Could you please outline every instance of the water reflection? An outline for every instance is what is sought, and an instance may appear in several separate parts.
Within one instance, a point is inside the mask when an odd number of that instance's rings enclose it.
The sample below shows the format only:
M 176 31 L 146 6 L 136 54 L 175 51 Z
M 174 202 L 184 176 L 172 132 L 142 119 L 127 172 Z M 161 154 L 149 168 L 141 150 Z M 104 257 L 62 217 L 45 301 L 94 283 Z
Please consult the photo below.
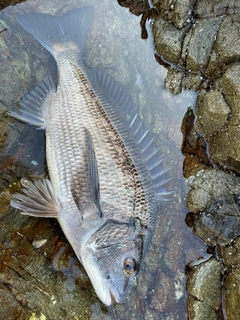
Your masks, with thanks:
M 23 217 L 7 207 L 2 216 L 0 230 L 1 250 L 0 265 L 2 294 L 9 293 L 4 299 L 4 311 L 10 320 L 18 308 L 19 317 L 27 319 L 38 311 L 50 319 L 186 319 L 185 264 L 204 255 L 205 249 L 200 241 L 192 236 L 184 221 L 186 213 L 185 198 L 188 186 L 182 175 L 182 165 L 183 157 L 181 153 L 182 135 L 180 129 L 183 117 L 188 107 L 195 105 L 196 94 L 188 90 L 176 96 L 163 89 L 163 83 L 167 71 L 155 61 L 152 33 L 148 21 L 146 25 L 148 32 L 148 40 L 141 40 L 140 18 L 133 15 L 113 1 L 90 1 L 71 1 L 71 6 L 63 1 L 51 1 L 43 0 L 39 2 L 31 0 L 12 8 L 8 8 L 0 13 L 0 22 L 8 29 L 0 34 L 0 67 L 2 71 L 0 82 L 1 87 L 0 100 L 2 105 L 11 110 L 25 93 L 49 73 L 55 75 L 55 65 L 49 54 L 35 41 L 20 28 L 14 16 L 27 11 L 35 11 L 53 14 L 61 14 L 75 7 L 92 4 L 95 8 L 95 18 L 86 47 L 86 62 L 93 67 L 103 68 L 130 91 L 138 107 L 146 125 L 157 135 L 157 142 L 161 147 L 162 156 L 168 154 L 166 165 L 174 164 L 171 174 L 173 178 L 168 188 L 176 190 L 174 200 L 162 205 L 153 240 L 139 276 L 137 288 L 132 290 L 125 301 L 120 305 L 115 305 L 107 310 L 97 299 L 83 269 L 75 259 L 74 254 L 56 222 L 52 221 Z M 42 146 L 34 135 L 39 133 L 22 124 L 9 135 L 5 148 L 12 157 L 17 158 L 11 177 L 1 175 L 2 187 L 1 191 L 5 193 L 10 184 L 16 183 L 24 176 L 32 178 L 43 172 L 34 164 L 43 162 L 44 154 Z M 48 241 L 38 249 L 31 242 L 44 239 Z M 23 162 L 27 167 L 20 166 L 18 162 Z M 20 140 L 21 151 L 18 150 Z

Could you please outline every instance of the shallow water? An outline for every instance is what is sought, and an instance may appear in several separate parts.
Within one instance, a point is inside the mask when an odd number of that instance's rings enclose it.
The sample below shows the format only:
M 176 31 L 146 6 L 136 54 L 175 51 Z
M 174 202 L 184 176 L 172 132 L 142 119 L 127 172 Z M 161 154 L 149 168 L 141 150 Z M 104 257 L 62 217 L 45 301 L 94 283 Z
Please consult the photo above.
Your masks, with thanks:
M 186 309 L 185 265 L 205 255 L 206 246 L 200 240 L 193 236 L 184 221 L 187 211 L 185 205 L 185 196 L 188 190 L 188 185 L 182 174 L 183 157 L 181 153 L 182 134 L 180 128 L 188 106 L 195 106 L 196 93 L 188 91 L 175 95 L 164 89 L 163 84 L 166 70 L 155 61 L 154 54 L 154 47 L 150 23 L 147 22 L 148 40 L 141 39 L 140 17 L 134 15 L 114 1 L 107 0 L 101 1 L 71 1 L 71 5 L 66 5 L 65 1 L 43 1 L 30 1 L 6 9 L 0 13 L 1 30 L 8 29 L 0 33 L 0 58 L 1 80 L 0 104 L 3 114 L 6 109 L 13 110 L 20 99 L 44 77 L 49 73 L 56 77 L 56 66 L 52 57 L 29 35 L 24 32 L 15 19 L 17 14 L 29 11 L 34 11 L 55 14 L 61 14 L 75 7 L 92 4 L 95 8 L 95 15 L 86 46 L 86 61 L 89 66 L 103 68 L 128 89 L 134 99 L 147 127 L 157 134 L 156 141 L 161 146 L 160 155 L 167 155 L 166 166 L 174 165 L 169 173 L 173 178 L 167 188 L 175 190 L 174 200 L 163 204 L 161 208 L 153 240 L 139 275 L 137 288 L 132 290 L 121 305 L 115 305 L 109 308 L 104 307 L 95 296 L 87 277 L 57 224 L 52 220 L 35 219 L 21 216 L 7 205 L 13 190 L 19 189 L 20 177 L 34 178 L 44 175 L 44 144 L 43 133 L 23 124 L 18 123 L 8 117 L 2 118 L 1 132 L 2 148 L 1 195 L 6 207 L 2 207 L 0 230 L 1 249 L 0 264 L 0 297 L 7 289 L 10 296 L 6 301 L 3 315 L 12 320 L 12 310 L 17 307 L 22 319 L 40 319 L 41 314 L 49 319 L 187 319 Z M 15 299 L 13 304 L 10 299 Z

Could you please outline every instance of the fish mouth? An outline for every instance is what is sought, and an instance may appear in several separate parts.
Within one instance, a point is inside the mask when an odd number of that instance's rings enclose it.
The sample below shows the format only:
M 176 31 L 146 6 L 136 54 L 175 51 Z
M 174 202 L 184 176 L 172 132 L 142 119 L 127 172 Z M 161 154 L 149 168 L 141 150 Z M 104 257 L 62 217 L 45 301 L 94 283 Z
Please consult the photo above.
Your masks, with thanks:
M 113 299 L 116 303 L 120 303 L 122 300 L 122 299 L 117 289 L 113 288 L 115 289 L 110 288 L 112 289 L 109 289 L 110 294 L 112 298 L 112 301 Z
M 120 293 L 118 289 L 115 286 L 114 287 L 110 281 L 109 282 L 108 286 L 110 294 L 112 298 L 112 300 L 114 300 L 117 304 L 122 303 L 127 294 L 129 290 L 130 284 L 128 283 L 124 291 L 125 292 Z
M 117 281 L 115 286 L 113 281 L 110 277 L 106 277 L 106 276 L 100 268 L 95 257 L 91 253 L 86 251 L 86 255 L 82 254 L 82 263 L 86 271 L 96 293 L 99 299 L 107 306 L 111 306 L 115 300 L 116 303 L 121 303 L 127 293 L 130 286 L 129 281 Z

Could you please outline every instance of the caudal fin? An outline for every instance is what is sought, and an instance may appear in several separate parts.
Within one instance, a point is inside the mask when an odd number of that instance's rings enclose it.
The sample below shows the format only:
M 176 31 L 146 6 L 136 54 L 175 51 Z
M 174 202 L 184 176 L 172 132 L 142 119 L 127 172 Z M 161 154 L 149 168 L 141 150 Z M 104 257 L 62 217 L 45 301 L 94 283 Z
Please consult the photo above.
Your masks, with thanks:
M 94 8 L 89 6 L 83 8 L 74 9 L 66 13 L 61 16 L 54 16 L 47 14 L 43 14 L 31 12 L 18 16 L 17 18 L 22 27 L 44 46 L 54 57 L 54 53 L 53 46 L 54 44 L 72 41 L 78 43 L 79 47 L 83 50 L 89 29 L 91 25 L 94 12 Z

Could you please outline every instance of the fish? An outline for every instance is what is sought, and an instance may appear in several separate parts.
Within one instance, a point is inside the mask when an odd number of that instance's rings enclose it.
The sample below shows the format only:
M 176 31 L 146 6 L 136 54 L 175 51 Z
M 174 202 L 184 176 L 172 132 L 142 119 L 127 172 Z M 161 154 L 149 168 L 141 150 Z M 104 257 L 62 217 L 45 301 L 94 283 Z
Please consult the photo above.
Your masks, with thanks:
M 94 15 L 94 7 L 88 6 L 68 11 L 61 16 L 55 16 L 33 12 L 25 13 L 17 17 L 20 24 L 26 31 L 49 51 L 56 60 L 58 73 L 57 85 L 49 74 L 20 100 L 18 109 L 8 112 L 12 117 L 46 131 L 46 155 L 49 178 L 29 183 L 22 189 L 22 193 L 14 193 L 11 205 L 23 214 L 36 217 L 56 218 L 88 276 L 98 297 L 106 306 L 123 301 L 131 287 L 137 285 L 137 276 L 152 238 L 160 204 L 167 200 L 172 191 L 167 191 L 165 185 L 171 179 L 165 177 L 169 169 L 164 166 L 164 157 L 159 157 L 159 149 L 154 141 L 155 137 L 146 129 L 131 96 L 126 89 L 104 70 L 89 67 L 84 60 L 85 45 Z

